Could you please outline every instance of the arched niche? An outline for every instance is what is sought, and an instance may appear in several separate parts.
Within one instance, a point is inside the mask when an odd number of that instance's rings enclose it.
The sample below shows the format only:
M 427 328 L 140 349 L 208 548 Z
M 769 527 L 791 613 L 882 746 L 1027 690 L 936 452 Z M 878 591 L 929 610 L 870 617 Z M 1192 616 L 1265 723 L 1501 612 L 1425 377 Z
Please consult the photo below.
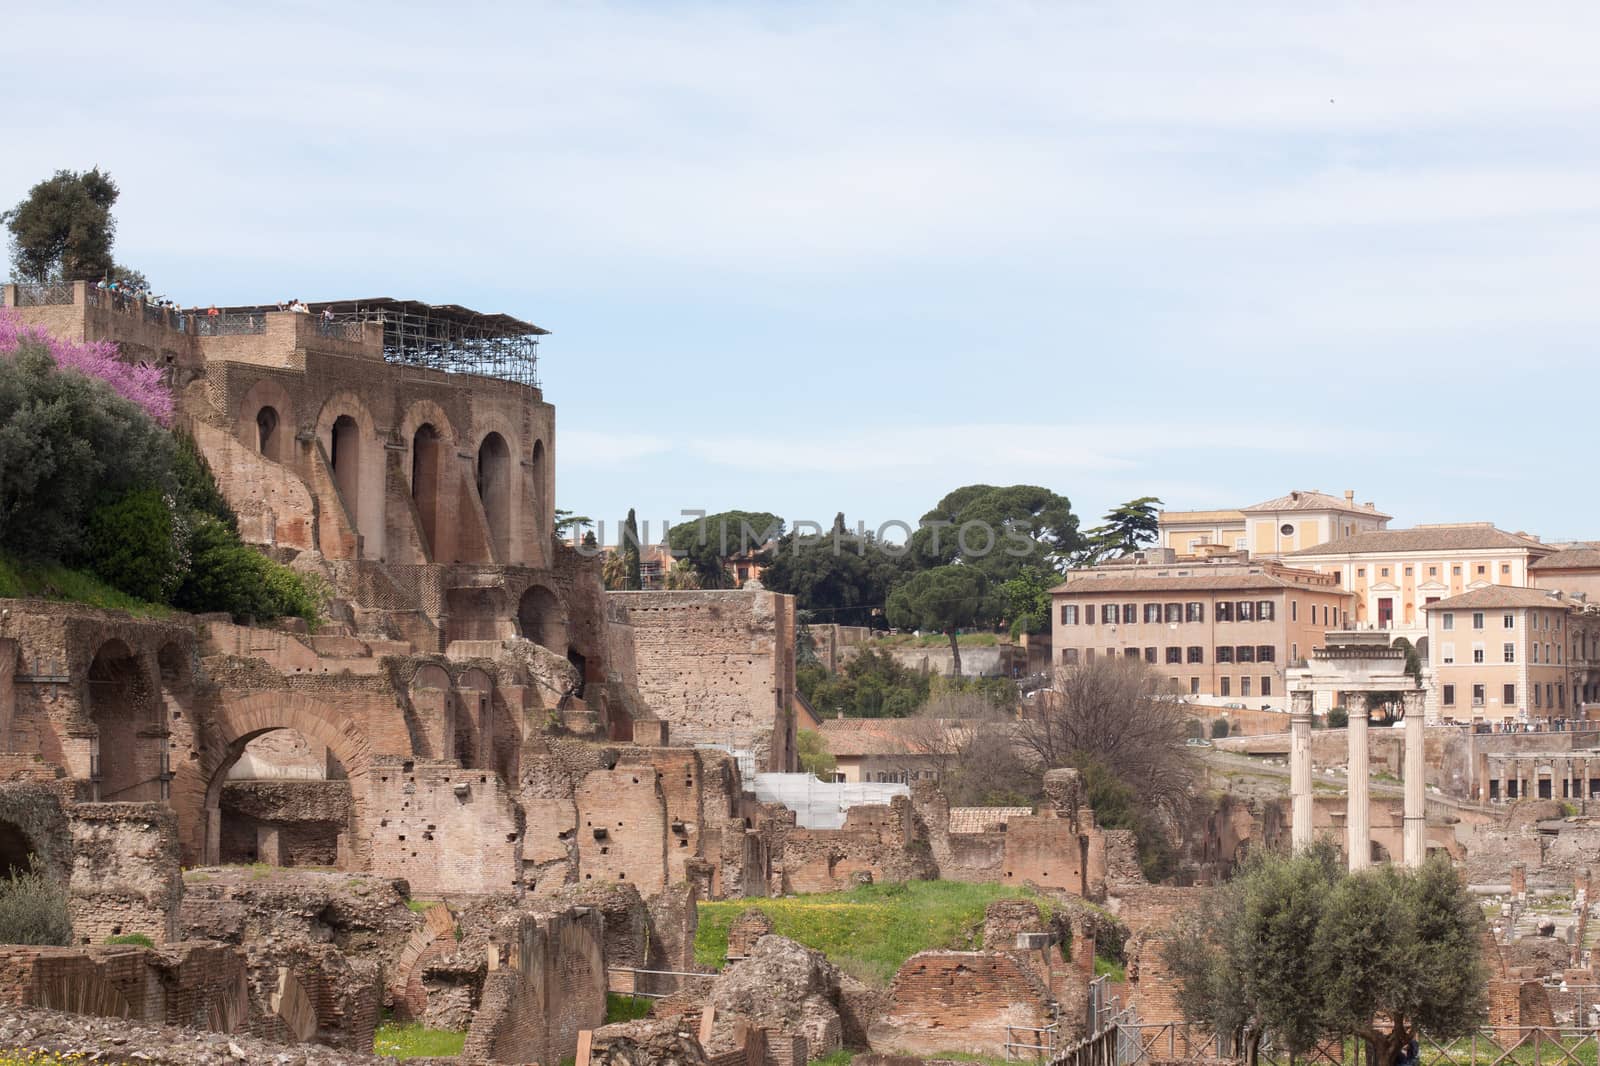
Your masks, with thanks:
M 103 644 L 92 660 L 87 678 L 89 718 L 96 731 L 89 769 L 97 802 L 140 802 L 160 800 L 164 766 L 162 756 L 164 740 L 152 705 L 154 692 L 143 665 L 125 643 L 114 639 Z
M 479 448 L 476 463 L 476 484 L 498 560 L 509 560 L 511 505 L 511 452 L 505 438 L 497 432 L 490 431 L 483 439 Z
M 568 648 L 566 611 L 559 598 L 549 589 L 540 585 L 529 586 L 522 596 L 518 608 L 518 620 L 523 637 L 561 655 L 565 655 Z
M 431 557 L 437 558 L 442 466 L 444 452 L 440 433 L 432 423 L 422 423 L 413 434 L 411 445 L 411 491 L 426 547 Z

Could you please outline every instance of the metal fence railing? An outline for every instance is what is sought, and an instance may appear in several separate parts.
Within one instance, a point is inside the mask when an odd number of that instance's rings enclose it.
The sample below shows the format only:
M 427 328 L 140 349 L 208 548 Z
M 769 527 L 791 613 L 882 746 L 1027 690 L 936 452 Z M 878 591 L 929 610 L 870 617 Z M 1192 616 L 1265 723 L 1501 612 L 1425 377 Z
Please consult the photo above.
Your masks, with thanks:
M 20 283 L 15 286 L 15 301 L 17 307 L 24 307 L 58 305 L 71 305 L 74 301 L 74 285 L 70 282 L 51 282 L 49 283 Z
M 196 333 L 201 336 L 217 336 L 262 334 L 266 332 L 267 319 L 265 313 L 224 313 L 215 315 L 203 314 L 196 317 Z

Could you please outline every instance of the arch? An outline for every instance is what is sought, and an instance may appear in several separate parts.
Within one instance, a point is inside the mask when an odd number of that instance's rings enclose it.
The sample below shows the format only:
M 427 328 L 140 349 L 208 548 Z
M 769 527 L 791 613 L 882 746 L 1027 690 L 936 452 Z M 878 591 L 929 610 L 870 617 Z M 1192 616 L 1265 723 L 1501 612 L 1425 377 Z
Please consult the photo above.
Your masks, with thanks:
M 427 749 L 417 753 L 433 759 L 445 759 L 455 749 L 453 696 L 451 678 L 444 668 L 434 663 L 425 663 L 417 669 L 408 688 L 409 699 L 418 724 L 418 731 Z
M 542 440 L 536 439 L 531 452 L 531 477 L 533 496 L 531 509 L 533 533 L 540 552 L 545 550 L 544 539 L 553 520 L 553 513 L 547 515 L 547 503 L 549 496 L 546 483 L 547 473 L 546 450 Z
M 30 837 L 21 827 L 10 821 L 0 820 L 0 878 L 5 878 L 28 870 L 36 850 Z
M 292 729 L 327 748 L 349 778 L 351 791 L 351 823 L 348 836 L 353 847 L 365 847 L 359 827 L 363 821 L 371 754 L 369 742 L 357 724 L 339 708 L 304 694 L 267 691 L 221 702 L 215 710 L 200 758 L 200 777 L 204 781 L 202 862 L 209 865 L 218 862 L 221 848 L 221 792 L 229 772 L 253 739 L 275 730 Z
M 135 802 L 161 799 L 163 774 L 162 743 L 152 705 L 154 692 L 143 664 L 125 642 L 113 638 L 98 649 L 87 672 L 88 716 L 96 731 L 91 750 L 90 775 L 96 802 Z
M 270 379 L 262 379 L 255 382 L 243 395 L 237 413 L 237 438 L 252 451 L 274 462 L 287 463 L 292 461 L 294 453 L 295 422 L 293 400 L 280 383 Z
M 458 693 L 454 751 L 446 754 L 456 758 L 464 768 L 486 768 L 492 764 L 494 729 L 494 682 L 484 670 L 474 667 L 462 672 L 457 683 Z
M 491 431 L 485 435 L 479 446 L 476 463 L 476 483 L 478 495 L 482 504 L 497 558 L 501 561 L 509 561 L 511 505 L 511 452 L 505 438 L 499 432 Z
M 353 417 L 347 414 L 336 417 L 331 428 L 329 459 L 334 475 L 335 482 L 353 512 L 357 510 L 360 493 L 361 434 L 359 425 Z
M 554 592 L 541 585 L 532 585 L 523 594 L 519 602 L 518 619 L 524 638 L 541 645 L 559 654 L 565 654 L 567 647 L 567 618 L 564 606 Z
M 411 474 L 410 481 L 412 498 L 420 521 L 424 547 L 431 558 L 437 555 L 438 516 L 440 504 L 443 449 L 439 432 L 432 423 L 426 422 L 418 427 L 411 439 Z

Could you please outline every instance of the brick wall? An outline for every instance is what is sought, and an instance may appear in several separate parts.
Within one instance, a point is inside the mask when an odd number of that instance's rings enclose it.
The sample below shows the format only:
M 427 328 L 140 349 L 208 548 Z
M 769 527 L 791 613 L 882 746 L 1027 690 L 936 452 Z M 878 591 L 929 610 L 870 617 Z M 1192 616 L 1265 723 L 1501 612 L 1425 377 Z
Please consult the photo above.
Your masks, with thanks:
M 51 1008 L 79 1013 L 124 1017 L 143 1022 L 190 1027 L 230 1033 L 249 1029 L 250 1006 L 243 951 L 233 946 L 203 942 L 183 944 L 163 953 L 135 946 L 36 947 L 0 946 L 0 1004 Z
M 572 911 L 552 915 L 541 922 L 525 917 L 519 923 L 509 965 L 487 974 L 480 1006 L 469 1030 L 462 1057 L 464 1061 L 557 1062 L 575 1055 L 579 1030 L 597 1028 L 605 1022 L 606 984 L 601 915 L 592 909 L 582 914 Z
M 1009 954 L 998 952 L 924 952 L 913 956 L 902 966 L 890 988 L 888 1011 L 871 1025 L 869 1034 L 873 1049 L 925 1055 L 948 1052 L 1004 1057 L 1009 1025 L 1039 1027 L 1050 1025 L 1049 990 L 1034 973 Z M 1029 1034 L 1018 1031 L 1024 1042 L 1034 1043 Z
M 183 886 L 178 861 L 177 824 L 172 811 L 156 804 L 79 804 L 68 809 L 73 867 L 69 887 L 74 936 L 81 943 L 98 944 L 109 936 L 141 933 L 160 944 L 175 939 Z
M 370 781 L 371 870 L 378 875 L 406 878 L 418 894 L 505 892 L 520 886 L 522 867 L 522 825 L 519 811 L 497 774 L 488 771 L 464 770 L 452 764 L 424 764 L 391 757 L 375 758 Z
M 579 884 L 595 881 L 633 881 L 645 893 L 653 892 L 666 883 L 669 826 L 660 775 L 653 766 L 633 765 L 610 770 L 594 770 L 585 777 L 576 794 Z

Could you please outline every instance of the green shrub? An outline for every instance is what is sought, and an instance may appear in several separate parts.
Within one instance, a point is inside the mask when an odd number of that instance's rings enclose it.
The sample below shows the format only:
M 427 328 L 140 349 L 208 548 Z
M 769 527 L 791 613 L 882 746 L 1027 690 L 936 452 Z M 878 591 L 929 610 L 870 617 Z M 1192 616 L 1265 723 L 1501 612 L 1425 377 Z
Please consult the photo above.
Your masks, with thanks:
M 154 941 L 148 936 L 141 933 L 134 933 L 107 937 L 104 942 L 107 945 L 135 945 L 150 948 L 154 948 Z
M 647 998 L 637 998 L 630 995 L 607 992 L 607 1001 L 606 1024 L 634 1021 L 649 1016 L 653 1003 Z
M 116 589 L 142 600 L 161 603 L 168 602 L 181 583 L 185 566 L 178 542 L 172 511 L 159 493 L 152 489 L 141 489 L 95 509 L 90 515 L 85 558 L 91 570 Z
M 321 591 L 314 591 L 307 579 L 239 541 L 237 534 L 210 515 L 196 515 L 189 539 L 190 568 L 173 601 L 176 606 L 194 613 L 224 611 L 237 618 L 251 617 L 262 621 L 283 616 L 298 616 L 314 626 L 320 616 Z
M 8 878 L 0 881 L 0 944 L 52 945 L 63 946 L 71 944 L 72 928 L 68 907 L 68 897 L 65 888 L 47 876 L 34 861 L 27 872 L 15 872 Z
M 177 484 L 177 498 L 180 509 L 187 513 L 211 516 L 232 532 L 237 532 L 237 517 L 227 502 L 215 480 L 210 467 L 193 438 L 185 432 L 174 430 L 174 472 Z
M 1329 729 L 1342 728 L 1348 727 L 1348 713 L 1345 707 L 1339 706 L 1331 709 L 1327 716 L 1327 725 Z

